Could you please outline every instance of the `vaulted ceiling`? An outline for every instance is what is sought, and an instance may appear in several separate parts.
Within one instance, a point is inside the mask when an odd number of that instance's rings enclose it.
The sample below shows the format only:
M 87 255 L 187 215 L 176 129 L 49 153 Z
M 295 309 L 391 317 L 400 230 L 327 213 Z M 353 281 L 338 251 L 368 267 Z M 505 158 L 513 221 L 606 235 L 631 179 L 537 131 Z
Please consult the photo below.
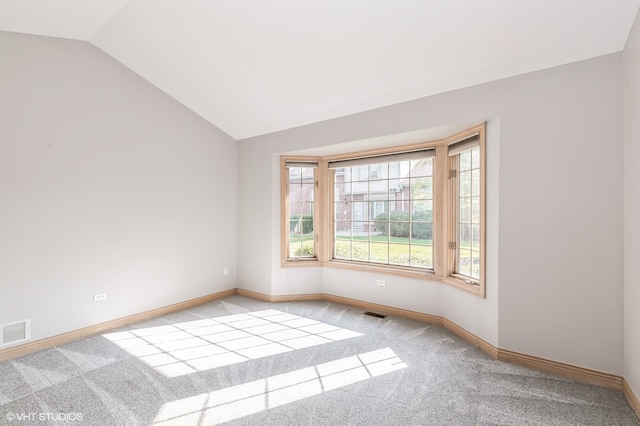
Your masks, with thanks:
M 612 53 L 622 51 L 639 8 L 640 0 L 0 0 L 0 30 L 88 41 L 238 140 L 491 81 Z

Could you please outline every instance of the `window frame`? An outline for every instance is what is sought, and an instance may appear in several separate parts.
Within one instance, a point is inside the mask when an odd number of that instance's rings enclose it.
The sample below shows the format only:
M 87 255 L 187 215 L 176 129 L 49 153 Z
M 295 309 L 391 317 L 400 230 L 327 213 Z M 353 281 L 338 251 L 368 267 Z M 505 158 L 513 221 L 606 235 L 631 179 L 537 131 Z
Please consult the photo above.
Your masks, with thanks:
M 322 240 L 319 236 L 320 220 L 323 204 L 320 195 L 324 192 L 321 177 L 322 173 L 321 158 L 317 157 L 282 156 L 280 168 L 281 214 L 281 266 L 290 266 L 294 265 L 301 266 L 316 266 L 320 258 L 319 253 L 321 252 Z M 314 171 L 313 199 L 311 203 L 313 214 L 313 230 L 314 252 L 315 256 L 311 257 L 293 257 L 289 255 L 290 251 L 290 215 L 289 192 L 290 187 L 289 180 L 289 170 L 288 163 L 308 163 L 315 166 Z
M 335 239 L 334 226 L 336 220 L 335 203 L 331 203 L 330 208 L 331 221 L 324 226 L 330 230 L 330 237 L 327 243 L 329 252 L 325 254 L 330 266 L 343 267 L 371 272 L 376 271 L 415 278 L 417 277 L 436 276 L 435 263 L 436 253 L 434 240 L 432 236 L 432 263 L 434 267 L 430 269 L 389 263 L 376 263 L 372 262 L 338 258 L 333 258 L 333 251 L 336 243 Z M 431 141 L 429 142 L 373 150 L 363 151 L 325 157 L 329 169 L 331 163 L 357 161 L 361 159 L 365 161 L 378 158 L 384 158 L 389 164 L 407 160 L 399 159 L 400 155 L 426 151 L 435 151 L 438 142 Z M 333 170 L 328 170 L 327 179 L 327 185 L 331 200 L 335 200 Z M 436 178 L 435 173 L 435 153 L 426 155 L 434 159 L 432 163 L 433 197 L 435 197 Z M 386 177 L 391 180 L 397 178 Z M 370 212 L 367 211 L 367 218 Z
M 281 265 L 285 267 L 296 266 L 324 266 L 369 272 L 376 272 L 407 277 L 440 281 L 481 297 L 486 297 L 485 275 L 486 271 L 485 253 L 486 239 L 486 123 L 482 123 L 443 139 L 413 144 L 320 157 L 291 156 L 281 155 Z M 332 176 L 334 172 L 328 168 L 331 162 L 383 156 L 423 150 L 431 148 L 435 149 L 432 174 L 433 184 L 432 250 L 433 256 L 433 270 L 402 265 L 371 263 L 367 261 L 361 261 L 333 258 L 335 240 L 334 225 L 336 219 L 334 186 Z M 457 193 L 457 180 L 449 177 L 453 160 L 449 153 L 450 147 L 474 135 L 478 135 L 480 151 L 480 266 L 480 276 L 478 280 L 472 280 L 456 273 L 455 266 L 456 250 L 451 248 L 450 242 L 459 243 L 457 233 L 457 211 L 456 207 Z M 317 162 L 314 207 L 314 233 L 316 258 L 289 258 L 289 225 L 288 174 L 285 162 Z
M 445 209 L 446 242 L 441 247 L 446 264 L 446 270 L 443 277 L 443 281 L 454 286 L 482 297 L 486 297 L 486 286 L 485 282 L 486 266 L 486 135 L 486 123 L 479 125 L 447 138 L 444 150 L 446 165 L 444 172 L 447 179 L 447 197 Z M 480 185 L 479 216 L 480 233 L 479 250 L 479 276 L 478 280 L 456 273 L 456 258 L 460 243 L 458 236 L 458 184 L 459 172 L 456 159 L 460 153 L 451 156 L 449 150 L 457 143 L 459 143 L 475 135 L 478 137 L 480 167 L 479 174 Z M 455 176 L 449 171 L 456 170 Z

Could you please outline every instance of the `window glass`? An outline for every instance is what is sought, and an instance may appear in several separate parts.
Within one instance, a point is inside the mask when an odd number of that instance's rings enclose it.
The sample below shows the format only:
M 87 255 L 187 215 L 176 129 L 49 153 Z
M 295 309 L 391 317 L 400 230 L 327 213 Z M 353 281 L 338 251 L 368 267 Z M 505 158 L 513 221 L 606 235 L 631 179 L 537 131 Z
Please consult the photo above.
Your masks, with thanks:
M 315 250 L 314 225 L 314 199 L 315 177 L 315 167 L 288 167 L 288 201 L 289 243 L 288 258 L 312 258 L 316 257 Z
M 432 239 L 433 219 L 433 156 L 422 158 L 380 163 L 339 168 L 333 169 L 334 205 L 335 218 L 334 225 L 334 246 L 333 257 L 337 259 L 429 269 L 433 269 L 433 243 Z
M 457 232 L 455 273 L 476 280 L 480 280 L 480 191 L 481 187 L 480 178 L 480 149 L 478 145 L 457 155 L 458 168 L 457 173 L 458 178 L 457 217 Z

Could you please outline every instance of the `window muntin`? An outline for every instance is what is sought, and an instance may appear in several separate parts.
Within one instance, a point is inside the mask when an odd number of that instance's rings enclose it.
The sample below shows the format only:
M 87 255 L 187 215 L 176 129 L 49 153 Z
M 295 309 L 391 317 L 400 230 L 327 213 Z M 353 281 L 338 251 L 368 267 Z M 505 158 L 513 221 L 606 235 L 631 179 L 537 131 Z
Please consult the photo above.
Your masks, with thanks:
M 480 280 L 480 169 L 480 147 L 476 146 L 457 155 L 454 161 L 457 163 L 458 187 L 458 194 L 456 202 L 456 214 L 457 242 L 454 273 L 476 280 Z
M 287 221 L 288 225 L 287 232 L 287 245 L 286 258 L 291 259 L 316 259 L 315 231 L 315 210 L 314 197 L 317 180 L 316 174 L 317 162 L 286 162 L 287 183 L 286 187 L 287 193 Z
M 458 141 L 448 145 L 449 167 L 449 186 L 450 226 L 449 249 L 450 265 L 449 276 L 474 286 L 478 286 L 480 293 L 484 294 L 483 266 L 484 238 L 484 225 L 483 164 L 484 127 L 477 133 L 473 133 Z
M 333 259 L 399 266 L 433 270 L 433 150 L 428 150 L 383 157 L 362 158 L 352 161 L 340 161 L 330 165 L 334 192 Z
M 429 274 L 436 279 L 482 297 L 485 296 L 485 146 L 485 124 L 481 124 L 445 139 L 400 147 L 324 157 L 282 156 L 281 191 L 282 196 L 281 257 L 283 266 L 314 265 L 308 260 L 317 260 L 319 265 L 368 271 L 374 270 L 409 277 L 417 277 Z M 297 252 L 290 250 L 289 177 L 291 167 L 314 167 L 315 186 L 307 198 L 315 213 L 313 217 L 313 235 L 302 236 L 294 234 L 293 243 L 313 244 L 314 257 L 290 257 Z M 406 161 L 419 161 L 414 156 L 429 150 L 430 162 L 422 162 L 425 172 L 416 171 L 407 177 Z M 410 222 L 411 246 L 408 250 L 406 241 L 398 241 L 389 231 L 393 226 L 401 227 Z M 377 232 L 376 220 L 382 213 L 393 214 L 387 220 L 387 234 Z M 423 249 L 429 250 L 431 263 L 412 262 L 412 255 Z M 414 235 L 417 231 L 432 238 L 425 245 Z M 395 217 L 397 211 L 409 213 L 409 219 Z M 466 165 L 465 151 L 470 151 L 471 168 Z M 342 232 L 344 238 L 336 238 L 338 232 Z M 359 189 L 361 197 L 353 196 Z M 407 168 L 414 169 L 415 163 Z

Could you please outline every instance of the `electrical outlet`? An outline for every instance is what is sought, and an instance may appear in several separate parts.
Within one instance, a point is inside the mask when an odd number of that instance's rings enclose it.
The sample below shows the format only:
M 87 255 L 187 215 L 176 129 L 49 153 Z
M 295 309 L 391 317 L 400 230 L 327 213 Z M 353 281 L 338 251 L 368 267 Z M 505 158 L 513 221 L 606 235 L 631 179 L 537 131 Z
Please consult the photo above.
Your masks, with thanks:
M 377 282 L 376 282 L 378 286 L 385 286 L 386 284 L 385 280 L 377 280 Z
M 106 300 L 107 298 L 107 293 L 99 293 L 93 295 L 93 300 L 94 302 L 99 301 Z
M 228 267 L 224 267 L 223 270 L 223 275 L 229 275 L 229 269 Z

